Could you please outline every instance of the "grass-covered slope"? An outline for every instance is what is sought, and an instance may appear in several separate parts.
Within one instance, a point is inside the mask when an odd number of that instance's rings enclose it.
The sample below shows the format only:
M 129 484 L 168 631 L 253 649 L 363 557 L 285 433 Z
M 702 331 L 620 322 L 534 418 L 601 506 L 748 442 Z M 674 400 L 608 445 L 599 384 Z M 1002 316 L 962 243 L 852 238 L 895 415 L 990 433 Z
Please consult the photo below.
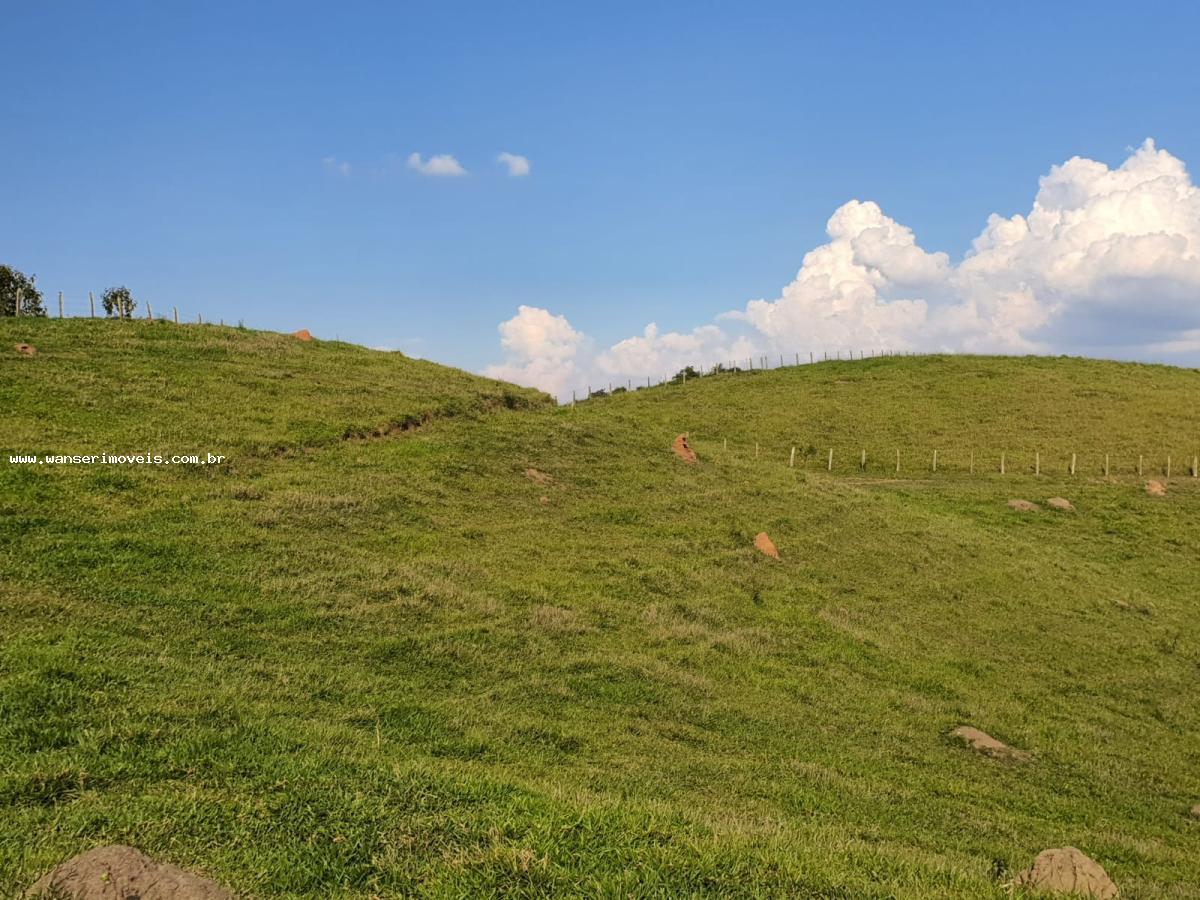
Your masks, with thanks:
M 278 361 L 248 349 L 214 363 L 206 384 L 241 392 L 223 440 L 238 450 L 222 466 L 118 468 L 0 466 L 0 894 L 13 893 L 60 859 L 101 843 L 129 843 L 263 897 L 533 894 L 866 897 L 1006 897 L 1005 882 L 1045 847 L 1075 845 L 1103 863 L 1127 897 L 1200 897 L 1200 824 L 1186 814 L 1200 798 L 1200 571 L 1200 491 L 1180 463 L 1198 449 L 1197 372 L 1066 360 L 886 359 L 711 378 L 562 408 L 543 407 L 448 418 L 374 440 L 325 439 L 394 416 L 392 407 L 326 407 L 306 452 L 258 453 L 276 442 L 301 447 L 311 410 L 224 379 L 224 366 L 252 366 L 267 385 Z M 38 446 L 125 448 L 129 427 L 170 453 L 172 420 L 201 419 L 187 394 L 129 420 L 122 413 L 154 348 L 128 344 L 122 362 L 97 363 L 83 340 L 123 341 L 120 322 L 54 335 L 28 338 L 59 350 L 3 364 L 3 435 L 39 435 L 47 414 L 57 430 Z M 111 370 L 111 415 L 82 418 L 44 394 L 81 367 Z M 294 380 L 317 378 L 306 366 L 408 366 L 394 356 L 314 343 L 291 361 Z M 965 722 L 1033 754 L 1024 765 L 979 758 L 946 737 Z M 1148 497 L 1132 470 L 1138 453 L 1178 456 L 1166 497 Z M 1022 458 L 1003 477 L 981 462 L 1000 450 L 1058 460 L 1036 479 Z M 1072 499 L 1074 513 L 1011 511 L 1007 499 Z M 905 469 L 858 471 L 858 450 L 881 460 L 902 446 Z M 678 462 L 668 445 L 687 430 L 701 454 L 697 467 Z M 445 370 L 441 397 L 457 383 L 503 398 L 506 389 Z M 206 332 L 183 328 L 171 337 L 189 367 Z M 761 557 L 750 542 L 766 529 L 783 559 Z M 974 476 L 952 454 L 974 449 L 980 463 Z M 1064 475 L 1062 456 L 1080 454 L 1078 475 Z M 915 464 L 940 447 L 940 472 Z M 173 364 L 165 353 L 152 366 L 169 380 Z M 1097 474 L 1102 453 L 1113 455 L 1111 478 Z M 814 448 L 788 469 L 789 447 Z
M 399 429 L 432 417 L 466 415 L 494 409 L 538 406 L 553 402 L 543 394 L 423 361 L 337 342 L 304 342 L 290 335 L 214 326 L 177 326 L 166 322 L 0 318 L 0 408 L 5 416 L 0 452 L 13 446 L 27 452 L 75 454 L 146 451 L 150 446 L 186 453 L 268 452 L 328 443 L 352 435 Z M 25 359 L 11 351 L 16 343 L 32 344 L 37 355 Z

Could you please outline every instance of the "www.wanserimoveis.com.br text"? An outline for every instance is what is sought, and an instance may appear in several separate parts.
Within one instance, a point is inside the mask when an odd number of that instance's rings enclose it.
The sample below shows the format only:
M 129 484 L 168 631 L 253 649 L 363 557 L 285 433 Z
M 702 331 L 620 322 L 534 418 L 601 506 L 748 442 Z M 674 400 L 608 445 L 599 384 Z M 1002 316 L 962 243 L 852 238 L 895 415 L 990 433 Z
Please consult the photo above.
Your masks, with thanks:
M 8 458 L 10 464 L 41 465 L 215 465 L 224 461 L 229 457 L 209 453 L 199 454 L 169 455 L 148 453 L 122 454 L 103 453 L 90 455 L 68 454 L 10 454 Z

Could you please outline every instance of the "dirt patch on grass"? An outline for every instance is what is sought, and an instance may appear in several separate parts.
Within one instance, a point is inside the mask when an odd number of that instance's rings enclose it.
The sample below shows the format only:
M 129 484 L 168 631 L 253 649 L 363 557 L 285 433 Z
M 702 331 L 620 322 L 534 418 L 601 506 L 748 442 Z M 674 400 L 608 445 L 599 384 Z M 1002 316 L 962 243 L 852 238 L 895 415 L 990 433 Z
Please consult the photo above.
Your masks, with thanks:
M 1035 503 L 1022 499 L 1010 499 L 1007 503 L 1008 507 L 1015 510 L 1025 512 L 1037 511 L 1040 507 Z
M 301 329 L 293 333 L 293 337 L 294 337 L 303 342 L 310 342 L 314 339 L 308 329 Z
M 1145 490 L 1148 495 L 1153 496 L 1165 496 L 1167 492 L 1166 487 L 1163 483 L 1156 480 L 1148 480 L 1145 485 Z
M 536 483 L 544 485 L 554 483 L 554 478 L 548 474 L 531 467 L 528 467 L 523 471 L 526 478 Z
M 1020 873 L 1014 881 L 1014 885 L 1039 892 L 1076 895 L 1099 900 L 1115 900 L 1119 895 L 1117 887 L 1099 864 L 1074 847 L 1047 849 L 1037 856 L 1031 868 Z
M 1012 747 L 993 737 L 980 729 L 964 725 L 955 729 L 950 735 L 962 743 L 968 748 L 983 755 L 996 759 L 1014 762 L 1024 762 L 1030 759 L 1029 754 Z
M 690 464 L 694 464 L 699 461 L 695 453 L 689 445 L 686 435 L 679 434 L 672 444 L 672 449 L 675 454 L 684 461 Z
M 1049 507 L 1057 510 L 1066 511 L 1073 511 L 1074 507 L 1072 503 L 1065 498 L 1059 497 L 1048 498 L 1046 502 Z
M 755 536 L 754 543 L 755 548 L 765 555 L 778 560 L 780 556 L 776 546 L 766 532 L 760 532 Z
M 192 874 L 171 865 L 157 862 L 131 847 L 115 845 L 91 850 L 63 863 L 42 878 L 26 893 L 25 897 L 64 900 L 234 900 L 234 894 L 215 882 Z
M 1189 816 L 1193 819 L 1200 820 L 1200 802 L 1191 807 L 1189 812 Z
M 31 345 L 24 343 L 15 344 L 14 351 L 20 355 L 26 356 L 30 357 L 36 355 L 36 349 Z

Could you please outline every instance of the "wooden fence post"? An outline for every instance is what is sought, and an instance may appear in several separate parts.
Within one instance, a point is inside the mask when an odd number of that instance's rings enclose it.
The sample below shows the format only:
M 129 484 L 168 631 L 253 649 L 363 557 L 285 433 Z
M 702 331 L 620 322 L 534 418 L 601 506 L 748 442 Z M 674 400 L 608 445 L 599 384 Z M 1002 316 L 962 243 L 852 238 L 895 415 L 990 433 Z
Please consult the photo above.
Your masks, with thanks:
M 23 291 L 21 288 L 17 288 L 15 295 L 14 317 L 21 315 L 23 299 Z
M 1040 476 L 1040 451 L 1035 451 L 1035 476 Z
M 755 459 L 757 460 L 759 457 L 759 443 L 755 441 Z
M 148 321 L 153 322 L 153 317 L 151 305 L 148 300 L 146 305 L 147 309 L 147 317 Z
M 833 448 L 829 448 L 828 458 L 827 471 L 832 471 L 833 459 Z
M 1171 458 L 1169 454 L 1166 460 L 1166 478 L 1170 480 L 1171 474 Z
M 723 439 L 723 450 L 726 451 L 728 450 L 728 442 L 727 437 Z
M 796 448 L 792 446 L 790 455 L 789 464 L 789 468 L 794 468 L 794 464 Z
M 197 320 L 198 324 L 201 325 L 203 324 L 202 315 L 198 313 Z
M 937 470 L 937 460 L 938 452 L 936 449 L 933 451 L 932 470 L 935 474 Z
M 58 295 L 59 317 L 61 319 L 65 317 L 64 312 L 64 299 L 63 292 L 59 290 Z
M 1005 454 L 1002 452 L 1000 460 L 1000 474 L 1005 474 L 1005 467 L 1006 469 L 1005 460 Z
M 1104 475 L 1108 478 L 1110 470 L 1109 461 L 1109 455 L 1105 453 L 1104 462 Z
M 970 453 L 969 472 L 973 475 L 975 470 L 974 457 L 974 452 L 973 449 Z
M 865 448 L 861 450 L 860 465 L 860 470 L 865 471 L 866 463 L 866 452 Z
M 1200 457 L 1194 456 L 1192 462 L 1191 477 L 1196 478 L 1200 473 Z
M 177 307 L 173 307 L 173 318 L 174 324 L 178 325 L 179 321 L 178 312 Z
M 812 351 L 810 351 L 810 363 L 811 365 L 814 361 L 814 355 Z
M 1073 476 L 1076 474 L 1076 453 L 1071 453 L 1070 470 L 1070 475 Z
M 1143 455 L 1139 454 L 1138 458 L 1137 473 L 1139 477 L 1143 477 Z
M 90 314 L 91 318 L 95 318 L 95 310 L 94 293 L 91 291 L 89 291 L 89 296 Z
M 901 469 L 900 451 L 898 447 L 896 450 L 896 473 L 899 474 Z

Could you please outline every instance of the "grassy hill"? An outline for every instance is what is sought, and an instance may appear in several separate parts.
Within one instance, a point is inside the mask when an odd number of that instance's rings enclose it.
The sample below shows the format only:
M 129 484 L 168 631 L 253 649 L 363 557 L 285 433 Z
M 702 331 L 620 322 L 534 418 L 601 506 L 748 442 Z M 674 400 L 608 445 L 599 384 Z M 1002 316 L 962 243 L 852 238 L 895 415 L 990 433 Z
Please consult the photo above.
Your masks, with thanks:
M 1200 897 L 1200 823 L 1186 814 L 1200 799 L 1200 566 L 1200 485 L 1184 471 L 1200 444 L 1199 372 L 1068 359 L 888 358 L 716 376 L 557 408 L 537 394 L 391 354 L 232 329 L 138 323 L 0 321 L 0 871 L 0 894 L 12 894 L 61 859 L 102 843 L 125 842 L 261 897 L 541 894 L 952 898 L 1009 896 L 1003 885 L 1042 848 L 1075 845 L 1102 863 L 1128 898 Z M 220 466 L 37 466 L 9 464 L 9 452 L 139 452 L 228 454 Z M 969 753 L 947 735 L 970 723 L 1031 754 L 1028 763 L 1005 763 Z M 1006 500 L 1069 497 L 1076 511 L 1015 512 Z M 1174 463 L 1165 498 L 1148 496 L 1135 470 L 1140 453 L 1146 478 Z M 688 431 L 701 463 L 685 466 L 668 449 L 676 434 Z M 751 540 L 765 529 L 781 550 L 778 562 L 756 553 Z M 18 339 L 38 346 L 33 359 L 10 352 Z

